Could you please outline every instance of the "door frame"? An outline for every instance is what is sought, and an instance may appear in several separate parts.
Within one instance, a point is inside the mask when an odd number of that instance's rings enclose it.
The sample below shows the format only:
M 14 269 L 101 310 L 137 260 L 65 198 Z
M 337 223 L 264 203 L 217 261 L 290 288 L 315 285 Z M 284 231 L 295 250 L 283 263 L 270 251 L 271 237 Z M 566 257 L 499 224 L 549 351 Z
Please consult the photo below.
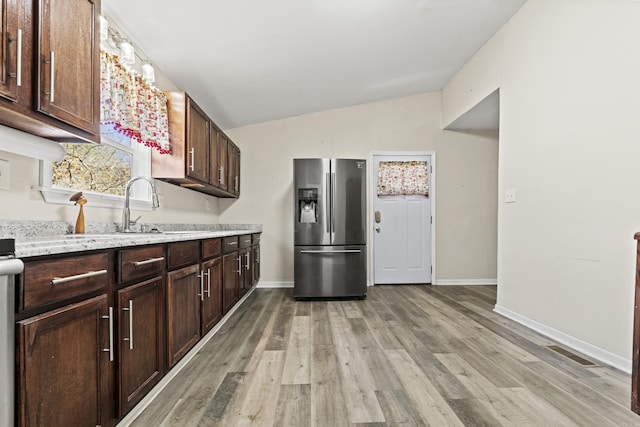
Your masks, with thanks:
M 368 231 L 367 236 L 370 249 L 368 253 L 369 286 L 375 285 L 375 267 L 374 262 L 375 248 L 373 216 L 374 208 L 374 199 L 376 196 L 377 178 L 373 173 L 373 165 L 376 156 L 431 156 L 431 166 L 429 188 L 431 223 L 430 231 L 431 235 L 431 285 L 436 283 L 436 203 L 436 151 L 371 151 L 369 157 L 369 166 L 367 169 L 369 189 L 368 187 L 367 218 L 367 223 Z

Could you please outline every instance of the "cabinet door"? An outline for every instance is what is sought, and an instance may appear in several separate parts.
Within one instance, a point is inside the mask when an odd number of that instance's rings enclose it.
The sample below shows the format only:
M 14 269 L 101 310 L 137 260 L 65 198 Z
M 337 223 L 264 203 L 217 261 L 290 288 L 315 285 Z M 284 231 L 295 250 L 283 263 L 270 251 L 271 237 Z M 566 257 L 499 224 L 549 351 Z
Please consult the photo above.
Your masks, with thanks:
M 223 312 L 227 313 L 232 306 L 238 301 L 239 293 L 239 284 L 241 269 L 241 259 L 238 254 L 238 252 L 233 252 L 228 254 L 224 255 L 223 260 Z
M 220 187 L 220 182 L 221 172 L 219 158 L 219 131 L 215 125 L 210 121 L 210 147 L 209 170 L 209 183 L 215 187 Z
M 239 195 L 240 189 L 240 152 L 238 147 L 229 141 L 228 146 L 228 172 L 227 176 L 228 184 L 228 191 L 235 195 Z
M 260 246 L 258 245 L 254 245 L 253 247 L 252 245 L 253 255 L 253 267 L 252 282 L 252 286 L 256 285 L 259 281 L 260 277 Z
M 17 327 L 17 342 L 19 406 L 18 422 L 20 426 L 88 426 L 107 425 L 112 422 L 114 409 L 113 364 L 110 360 L 110 334 L 111 322 L 106 294 L 18 322 Z
M 200 282 L 198 264 L 167 273 L 167 307 L 167 363 L 170 368 L 200 339 Z
M 238 252 L 241 258 L 241 266 L 242 268 L 240 280 L 240 297 L 244 295 L 251 287 L 252 283 L 252 267 L 253 267 L 251 259 L 252 257 L 252 253 L 250 248 L 245 248 Z
M 187 165 L 186 176 L 207 183 L 209 179 L 209 120 L 204 112 L 189 98 L 187 98 L 188 102 L 187 109 Z
M 17 69 L 22 60 L 18 61 L 18 57 L 22 55 L 23 45 L 17 43 L 23 41 L 24 34 L 21 27 L 21 17 L 20 8 L 17 0 L 0 0 L 0 14 L 3 18 L 0 23 L 1 27 L 0 56 L 1 61 L 0 68 L 0 96 L 15 101 L 18 96 L 18 78 L 22 78 L 22 70 Z
M 163 282 L 162 278 L 158 277 L 123 289 L 117 292 L 119 355 L 118 363 L 119 371 L 119 384 L 118 388 L 119 416 L 123 416 L 149 392 L 160 380 L 164 371 L 164 354 Z
M 100 0 L 67 0 L 61 1 L 41 0 L 37 3 L 38 21 L 36 68 L 37 72 L 37 110 L 68 124 L 94 135 L 99 134 L 100 103 L 99 80 L 100 67 L 99 60 L 98 16 L 100 9 Z
M 219 172 L 219 188 L 223 190 L 228 190 L 230 184 L 228 181 L 228 140 L 225 135 L 221 132 L 219 132 L 218 139 L 218 150 Z
M 222 258 L 218 257 L 202 263 L 202 269 L 203 291 L 201 299 L 202 301 L 202 310 L 201 314 L 202 318 L 202 335 L 206 334 L 222 317 L 223 312 L 222 301 Z

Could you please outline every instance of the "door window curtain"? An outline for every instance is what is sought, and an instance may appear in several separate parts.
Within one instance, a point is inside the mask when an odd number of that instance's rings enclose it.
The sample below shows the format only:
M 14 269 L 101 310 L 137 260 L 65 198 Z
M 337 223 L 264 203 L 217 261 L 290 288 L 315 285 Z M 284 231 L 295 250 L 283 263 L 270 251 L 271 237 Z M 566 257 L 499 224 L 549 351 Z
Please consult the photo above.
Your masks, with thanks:
M 162 154 L 169 154 L 171 150 L 169 138 L 167 100 L 163 92 L 148 83 L 137 73 L 121 64 L 117 55 L 101 50 L 101 125 L 113 125 L 116 131 L 127 136 L 136 141 L 157 150 Z
M 380 161 L 378 170 L 377 191 L 377 196 L 395 196 L 410 195 L 429 196 L 428 170 L 426 161 Z

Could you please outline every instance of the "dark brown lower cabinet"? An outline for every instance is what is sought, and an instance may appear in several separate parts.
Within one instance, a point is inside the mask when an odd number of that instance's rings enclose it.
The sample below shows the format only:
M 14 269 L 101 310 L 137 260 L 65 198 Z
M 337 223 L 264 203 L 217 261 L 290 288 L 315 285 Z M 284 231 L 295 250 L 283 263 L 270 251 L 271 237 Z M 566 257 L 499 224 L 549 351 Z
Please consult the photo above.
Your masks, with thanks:
M 259 254 L 254 246 L 234 236 L 198 241 L 185 241 L 71 255 L 37 258 L 25 261 L 25 270 L 18 282 L 20 299 L 16 313 L 16 427 L 40 426 L 112 427 L 149 393 L 169 370 L 210 331 L 253 285 L 259 273 Z
M 201 332 L 203 336 L 223 317 L 222 293 L 222 258 L 218 257 L 202 263 L 201 268 L 203 284 L 202 286 L 201 307 L 202 327 Z
M 241 260 L 238 255 L 238 252 L 231 252 L 223 256 L 223 313 L 227 313 L 230 309 L 239 299 L 239 290 L 241 267 L 242 269 Z
M 168 367 L 171 367 L 191 349 L 200 340 L 200 293 L 201 287 L 200 282 L 199 265 L 196 264 L 167 273 L 167 300 L 166 304 L 167 320 L 167 359 Z
M 164 372 L 164 292 L 162 276 L 133 285 L 117 291 L 118 329 L 119 344 L 118 359 L 118 413 L 121 418 L 140 401 L 161 379 Z
M 20 321 L 17 325 L 17 344 L 18 370 L 17 385 L 19 403 L 17 421 L 19 426 L 87 426 L 110 425 L 114 416 L 114 386 L 113 345 L 110 341 L 110 328 L 114 318 L 110 313 L 107 296 L 102 295 Z

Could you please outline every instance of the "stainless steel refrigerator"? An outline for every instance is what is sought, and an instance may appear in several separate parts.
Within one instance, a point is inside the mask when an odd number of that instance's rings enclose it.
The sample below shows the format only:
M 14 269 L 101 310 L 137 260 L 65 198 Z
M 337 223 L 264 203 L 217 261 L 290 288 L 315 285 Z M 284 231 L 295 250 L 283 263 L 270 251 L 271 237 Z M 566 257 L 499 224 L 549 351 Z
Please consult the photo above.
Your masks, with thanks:
M 333 298 L 344 297 L 365 298 L 367 290 L 366 267 L 366 161 L 354 159 L 326 159 L 294 159 L 294 295 L 295 299 L 316 298 Z

